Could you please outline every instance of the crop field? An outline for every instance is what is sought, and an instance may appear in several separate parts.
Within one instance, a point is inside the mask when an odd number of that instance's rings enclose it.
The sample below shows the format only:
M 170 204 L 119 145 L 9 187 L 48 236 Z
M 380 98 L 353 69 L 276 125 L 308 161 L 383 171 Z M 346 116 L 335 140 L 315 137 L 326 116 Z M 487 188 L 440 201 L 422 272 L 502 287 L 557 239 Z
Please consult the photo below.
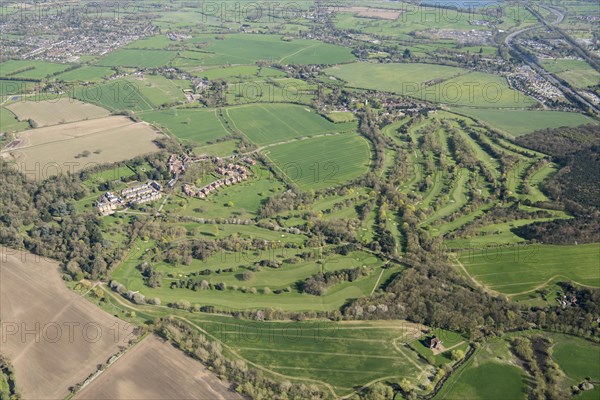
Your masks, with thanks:
M 182 56 L 186 63 L 202 65 L 247 64 L 261 60 L 265 60 L 285 64 L 334 64 L 342 62 L 352 61 L 354 57 L 349 48 L 311 40 L 299 39 L 287 41 L 278 36 L 272 35 L 254 35 L 233 34 L 220 36 L 210 35 L 199 35 L 189 41 L 202 46 L 201 50 L 184 52 Z
M 182 90 L 172 81 L 160 75 L 147 75 L 140 78 L 135 77 L 126 79 L 133 85 L 134 85 L 143 97 L 149 101 L 155 108 L 164 104 L 169 104 L 179 102 L 184 102 L 186 98 Z
M 22 101 L 11 104 L 7 108 L 15 114 L 22 121 L 26 121 L 31 118 L 40 127 L 67 123 L 109 116 L 109 112 L 105 109 L 92 104 L 86 103 L 72 99 L 61 98 L 56 100 L 36 102 L 32 101 Z
M 71 66 L 67 64 L 58 64 L 44 61 L 26 60 L 11 60 L 0 63 L 0 77 L 22 78 L 35 79 L 42 79 L 65 70 Z
M 268 104 L 264 105 L 252 105 L 227 108 L 226 114 L 232 121 L 234 127 L 243 132 L 250 140 L 258 145 L 264 145 L 282 142 L 287 140 L 330 133 L 355 130 L 357 124 L 334 124 L 311 109 L 302 106 L 289 104 Z
M 596 121 L 582 114 L 569 112 L 553 111 L 521 110 L 500 110 L 488 109 L 466 108 L 456 108 L 456 111 L 470 116 L 490 125 L 493 128 L 498 129 L 516 137 L 538 130 L 549 128 L 554 128 L 564 126 L 576 126 L 589 123 L 597 125 Z
M 336 112 L 332 112 L 326 115 L 326 117 L 330 120 L 335 123 L 338 123 L 351 122 L 356 120 L 356 118 L 352 112 L 343 111 L 340 111 Z
M 564 335 L 557 335 L 553 349 L 552 356 L 569 379 L 571 384 L 579 384 L 587 377 L 596 382 L 600 380 L 600 365 L 597 361 L 600 357 L 600 346 L 582 339 L 577 338 Z
M 6 108 L 0 106 L 0 132 L 7 132 L 23 130 L 28 128 L 29 126 L 28 122 L 24 121 L 20 121 L 15 114 Z
M 598 261 L 600 257 L 600 247 L 596 244 L 590 244 L 566 246 L 558 246 L 537 244 L 525 245 L 507 245 L 499 244 L 488 247 L 479 247 L 464 251 L 461 260 L 469 274 L 475 279 L 493 290 L 510 295 L 533 291 L 553 282 L 563 279 L 568 279 L 580 284 L 595 287 L 600 287 L 600 271 L 598 267 Z
M 192 148 L 195 154 L 209 154 L 221 157 L 229 156 L 229 155 L 233 154 L 238 147 L 239 143 L 237 140 L 228 140 L 222 141 L 212 144 L 202 145 Z
M 69 387 L 81 382 L 97 369 L 97 365 L 103 363 L 133 338 L 132 326 L 104 312 L 82 297 L 68 289 L 61 278 L 58 263 L 39 258 L 29 253 L 8 250 L 0 266 L 1 280 L 0 298 L 1 302 L 0 317 L 3 323 L 3 333 L 8 332 L 8 322 L 16 329 L 12 334 L 3 335 L 2 353 L 12 360 L 19 388 L 24 398 L 65 398 L 69 393 Z M 25 327 L 37 334 L 18 332 Z
M 243 65 L 239 66 L 233 66 L 198 70 L 190 68 L 190 72 L 195 76 L 206 78 L 209 80 L 223 79 L 232 82 L 239 82 L 251 79 L 266 78 L 274 78 L 285 77 L 286 73 L 277 69 L 268 67 L 260 67 L 252 65 Z
M 600 73 L 595 70 L 584 60 L 560 59 L 555 59 L 551 60 L 541 60 L 541 63 L 545 69 L 570 83 L 574 88 L 585 88 L 591 86 L 595 86 L 600 84 Z
M 74 97 L 84 102 L 95 104 L 113 111 L 131 110 L 135 112 L 148 111 L 154 108 L 151 101 L 143 95 L 140 86 L 137 82 L 131 82 L 126 79 L 118 79 L 107 83 L 94 85 L 92 86 L 75 86 L 73 93 Z
M 379 19 L 390 20 L 396 20 L 400 15 L 402 11 L 401 10 L 387 9 L 381 8 L 359 7 L 349 7 L 339 10 L 345 12 L 351 12 L 360 17 Z
M 110 68 L 106 67 L 92 66 L 84 66 L 79 68 L 62 73 L 56 76 L 55 78 L 60 81 L 69 82 L 97 82 L 101 81 L 105 78 L 115 73 L 115 71 Z
M 188 141 L 200 144 L 206 143 L 227 135 L 227 131 L 222 124 L 216 114 L 216 110 L 212 109 L 169 109 L 171 110 L 151 111 L 140 114 L 141 118 L 148 123 L 152 123 L 183 141 Z
M 329 68 L 324 71 L 327 75 L 332 75 L 347 82 L 350 87 L 370 89 L 396 93 L 407 95 L 415 95 L 424 90 L 423 85 L 428 82 L 438 79 L 445 80 L 466 73 L 466 70 L 459 68 L 439 65 L 415 63 L 396 64 L 353 63 Z
M 230 83 L 226 95 L 226 100 L 228 105 L 236 105 L 252 103 L 301 103 L 310 105 L 315 98 L 318 89 L 316 85 L 312 85 L 303 80 L 291 78 L 270 78 L 266 80 L 249 80 L 241 82 Z
M 123 399 L 171 399 L 175 400 L 196 398 L 222 400 L 243 399 L 240 395 L 230 390 L 224 382 L 220 381 L 216 375 L 199 362 L 189 357 L 179 350 L 156 336 L 150 335 L 114 363 L 108 370 L 77 394 L 76 399 L 102 400 Z
M 275 163 L 284 176 L 304 190 L 313 189 L 320 189 L 341 184 L 361 176 L 367 172 L 369 168 L 371 155 L 369 144 L 366 140 L 355 134 L 348 133 L 339 135 L 314 138 L 275 146 L 268 149 L 265 154 Z
M 396 379 L 407 378 L 416 385 L 426 381 L 426 376 L 431 370 L 431 366 L 419 359 L 417 354 L 402 344 L 421 335 L 422 326 L 403 321 L 358 321 L 336 323 L 327 321 L 307 322 L 255 322 L 208 315 L 191 319 L 195 324 L 222 342 L 226 351 L 234 352 L 244 359 L 263 366 L 269 371 L 306 380 L 306 385 L 312 382 L 326 384 L 338 397 L 352 392 L 355 385 L 382 379 Z
M 418 92 L 412 95 L 426 100 L 457 106 L 465 106 L 483 108 L 522 108 L 530 106 L 536 103 L 534 99 L 520 92 L 509 87 L 507 80 L 503 77 L 491 74 L 479 72 L 471 72 L 426 88 L 423 88 Z
M 103 66 L 143 67 L 152 68 L 170 65 L 172 60 L 176 57 L 177 53 L 173 51 L 159 50 L 143 50 L 121 49 L 113 52 L 98 61 L 96 65 Z
M 100 164 L 127 160 L 139 155 L 155 152 L 159 148 L 152 142 L 160 136 L 145 123 L 133 123 L 130 119 L 123 117 L 107 117 L 98 119 L 29 130 L 19 136 L 20 144 L 4 151 L 2 155 L 8 155 L 20 164 L 25 165 L 30 169 L 35 169 L 48 176 L 82 169 Z

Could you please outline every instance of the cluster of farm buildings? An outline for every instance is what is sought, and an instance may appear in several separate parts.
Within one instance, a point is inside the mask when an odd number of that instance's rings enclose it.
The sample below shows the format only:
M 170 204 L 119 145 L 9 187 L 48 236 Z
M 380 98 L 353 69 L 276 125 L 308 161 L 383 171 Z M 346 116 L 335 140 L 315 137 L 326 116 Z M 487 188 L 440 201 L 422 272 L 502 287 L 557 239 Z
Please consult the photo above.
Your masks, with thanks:
M 245 181 L 249 177 L 250 172 L 246 166 L 232 163 L 225 164 L 223 159 L 216 157 L 212 158 L 212 162 L 216 164 L 216 172 L 225 177 L 214 181 L 200 189 L 192 185 L 185 184 L 183 188 L 183 192 L 190 197 L 196 197 L 203 199 L 213 192 L 222 187 L 230 186 Z M 257 161 L 247 157 L 240 160 L 251 165 L 255 165 Z
M 131 205 L 143 204 L 158 200 L 162 197 L 161 190 L 161 185 L 155 181 L 147 181 L 146 183 L 127 188 L 121 191 L 120 195 L 117 195 L 112 192 L 107 192 L 100 196 L 95 204 L 96 209 L 103 215 L 108 215 L 113 213 L 117 210 L 126 206 Z

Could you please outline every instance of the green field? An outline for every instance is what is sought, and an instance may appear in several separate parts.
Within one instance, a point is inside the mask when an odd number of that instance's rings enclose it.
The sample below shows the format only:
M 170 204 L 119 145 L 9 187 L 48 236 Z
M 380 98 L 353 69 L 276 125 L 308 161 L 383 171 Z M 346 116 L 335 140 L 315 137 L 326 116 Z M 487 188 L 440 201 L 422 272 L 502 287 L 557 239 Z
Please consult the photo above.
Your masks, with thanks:
M 417 375 L 430 368 L 427 364 L 420 360 L 416 354 L 401 344 L 403 339 L 410 337 L 414 329 L 412 324 L 402 321 L 369 321 L 336 323 L 325 321 L 318 321 L 301 323 L 279 322 L 257 322 L 210 316 L 206 318 L 202 316 L 191 318 L 197 325 L 211 334 L 230 349 L 249 361 L 265 366 L 268 370 L 285 375 L 303 378 L 330 385 L 337 396 L 351 393 L 354 386 L 381 379 L 399 379 L 404 377 L 416 384 L 421 380 Z
M 213 65 L 236 64 L 247 64 L 262 60 L 286 64 L 336 64 L 342 62 L 352 61 L 354 57 L 351 53 L 351 49 L 344 47 L 316 41 L 301 39 L 287 41 L 276 35 L 257 35 L 232 34 L 228 35 L 199 35 L 190 40 L 192 44 L 201 46 L 199 50 L 185 51 L 175 62 L 184 65 Z
M 336 255 L 326 256 L 321 263 L 311 261 L 294 264 L 283 263 L 283 267 L 276 269 L 264 267 L 261 272 L 255 272 L 255 281 L 244 282 L 240 277 L 246 267 L 263 259 L 281 259 L 295 255 L 295 250 L 281 248 L 256 252 L 240 252 L 236 253 L 220 252 L 203 261 L 194 259 L 190 265 L 173 266 L 163 262 L 154 264 L 156 268 L 164 274 L 163 285 L 157 288 L 150 288 L 144 285 L 140 271 L 135 267 L 143 262 L 146 250 L 155 246 L 152 241 L 146 242 L 138 241 L 129 257 L 114 270 L 112 277 L 123 284 L 130 290 L 138 290 L 147 297 L 159 297 L 164 304 L 171 303 L 184 299 L 193 304 L 210 305 L 223 309 L 237 310 L 269 308 L 275 306 L 286 311 L 331 310 L 338 309 L 349 299 L 361 297 L 370 294 L 378 282 L 384 282 L 395 272 L 399 271 L 399 267 L 382 269 L 382 261 L 368 253 L 354 252 L 346 256 Z M 299 292 L 295 286 L 296 282 L 303 280 L 318 272 L 360 267 L 364 265 L 373 267 L 372 274 L 352 282 L 343 282 L 329 288 L 325 294 L 318 296 Z M 224 291 L 214 289 L 196 291 L 184 288 L 170 288 L 170 282 L 185 277 L 191 272 L 199 272 L 207 269 L 213 271 L 210 275 L 195 277 L 214 283 L 226 283 L 228 288 Z M 271 234 L 263 229 L 250 227 L 251 232 L 247 229 L 241 229 L 243 236 L 250 234 L 251 237 L 268 238 Z M 256 288 L 258 293 L 242 292 L 241 288 Z M 287 240 L 293 241 L 298 239 L 279 236 L 283 244 Z M 269 287 L 273 292 L 269 294 L 263 293 L 263 287 Z M 233 272 L 219 272 L 225 268 L 233 268 Z M 280 294 L 274 292 L 278 289 L 282 290 L 286 288 L 290 289 Z
M 156 125 L 164 129 L 169 133 L 185 141 L 191 141 L 195 143 L 202 144 L 227 135 L 227 132 L 217 117 L 215 109 L 171 109 L 167 110 L 145 112 L 139 115 L 143 120 Z
M 355 123 L 345 124 L 334 124 L 318 114 L 312 109 L 298 105 L 286 104 L 265 104 L 234 107 L 227 109 L 227 116 L 232 120 L 234 127 L 241 131 L 253 142 L 259 145 L 271 144 L 302 137 L 320 135 L 327 133 L 342 132 L 353 130 L 357 127 Z
M 282 192 L 285 188 L 282 182 L 274 177 L 271 171 L 258 164 L 250 168 L 251 174 L 250 179 L 242 183 L 228 187 L 213 194 L 206 199 L 190 198 L 185 197 L 183 207 L 180 203 L 181 197 L 172 196 L 167 203 L 167 209 L 172 209 L 171 213 L 179 216 L 205 218 L 208 214 L 212 218 L 239 218 L 250 219 L 258 216 L 260 207 L 269 197 Z M 217 179 L 218 175 L 208 174 L 203 174 L 203 176 L 195 182 L 197 186 L 201 187 Z M 211 149 L 227 142 L 220 142 L 207 147 L 199 147 L 196 154 L 220 155 L 216 152 L 211 152 Z M 231 152 L 223 155 L 231 155 Z
M 591 123 L 596 124 L 597 122 L 590 118 L 582 114 L 569 112 L 551 111 L 523 110 L 500 110 L 488 109 L 466 108 L 456 108 L 455 111 L 469 116 L 488 124 L 493 128 L 498 129 L 516 137 L 538 130 L 549 128 L 554 128 L 564 126 L 577 126 L 583 124 Z
M 436 400 L 457 400 L 461 399 L 478 400 L 512 400 L 527 399 L 527 373 L 519 367 L 518 362 L 510 350 L 510 345 L 507 339 L 495 339 L 482 344 L 480 349 L 476 350 L 473 356 L 462 365 L 448 380 L 434 398 Z
M 0 64 L 0 77 L 22 78 L 35 79 L 42 79 L 58 73 L 70 67 L 70 64 L 60 64 L 43 61 L 27 60 L 10 60 Z
M 356 134 L 347 133 L 339 135 L 315 138 L 276 146 L 269 148 L 265 154 L 274 162 L 285 177 L 296 184 L 303 190 L 324 188 L 339 185 L 363 175 L 368 171 L 370 158 L 370 149 L 367 141 Z
M 29 126 L 28 122 L 24 121 L 23 122 L 19 121 L 15 115 L 9 110 L 3 107 L 0 107 L 0 132 L 7 132 L 23 130 L 28 128 Z
M 453 77 L 466 72 L 466 70 L 459 68 L 439 65 L 418 63 L 396 64 L 353 63 L 334 67 L 324 70 L 326 74 L 334 76 L 347 82 L 349 86 L 359 88 L 378 90 L 407 95 L 416 95 L 425 90 L 422 86 L 424 83 L 435 79 L 449 79 Z
M 98 82 L 111 75 L 115 72 L 110 68 L 106 67 L 90 66 L 84 66 L 73 70 L 58 74 L 55 79 L 67 82 Z
M 235 82 L 244 81 L 249 79 L 286 77 L 286 73 L 277 69 L 268 67 L 263 68 L 252 65 L 242 65 L 240 66 L 231 66 L 220 68 L 214 68 L 198 70 L 194 69 L 189 69 L 193 75 L 211 80 L 222 79 Z
M 585 88 L 591 86 L 595 86 L 600 84 L 600 73 L 592 68 L 585 60 L 559 59 L 555 59 L 553 60 L 541 60 L 542 66 L 548 71 L 567 81 L 575 88 Z
M 591 378 L 591 380 L 596 382 L 600 381 L 600 363 L 597 361 L 600 360 L 600 346 L 582 339 L 561 335 L 555 341 L 552 356 L 569 379 L 571 384 L 579 384 L 587 378 Z
M 338 123 L 351 122 L 356 120 L 356 119 L 355 115 L 351 112 L 347 111 L 335 111 L 337 112 L 331 112 L 325 116 L 333 122 Z
M 509 87 L 508 83 L 505 77 L 481 72 L 471 72 L 430 87 L 425 88 L 412 95 L 426 100 L 436 102 L 457 106 L 465 106 L 483 108 L 524 108 L 532 105 L 537 102 L 533 99 L 520 92 Z
M 107 83 L 91 86 L 76 86 L 74 90 L 74 97 L 82 101 L 92 103 L 108 109 L 112 111 L 119 110 L 129 110 L 137 112 L 151 110 L 153 106 L 150 100 L 144 96 L 138 84 L 135 84 L 125 79 L 118 79 Z
M 318 88 L 316 85 L 312 85 L 303 80 L 292 78 L 280 78 L 270 79 L 262 80 L 251 80 L 229 83 L 226 94 L 226 100 L 228 105 L 236 105 L 254 103 L 300 103 L 310 105 L 314 99 Z
M 159 50 L 146 50 L 120 49 L 109 54 L 97 62 L 97 65 L 104 66 L 140 67 L 152 68 L 157 67 L 166 66 L 170 64 L 172 60 L 176 57 L 177 53 L 173 51 Z
M 461 376 L 459 382 L 455 384 L 446 396 L 436 397 L 440 399 L 501 400 L 512 399 L 510 400 L 526 399 L 526 381 L 523 373 L 518 367 L 506 364 L 502 364 L 493 362 L 489 362 L 467 369 Z
M 228 140 L 226 141 L 221 141 L 213 144 L 201 145 L 193 148 L 193 150 L 196 155 L 203 154 L 208 154 L 217 156 L 222 157 L 228 156 L 234 153 L 234 152 L 238 147 L 239 142 L 235 140 Z
M 170 104 L 179 102 L 181 103 L 186 101 L 186 98 L 182 90 L 173 81 L 168 79 L 161 75 L 147 75 L 138 78 L 136 77 L 126 78 L 140 93 L 144 97 L 155 107 L 158 107 L 165 104 L 169 105 Z
M 489 243 L 489 247 L 478 246 L 470 249 L 464 249 L 460 259 L 471 276 L 489 288 L 502 293 L 513 295 L 531 291 L 561 280 L 570 280 L 579 284 L 600 287 L 600 270 L 599 266 L 600 252 L 600 246 L 596 244 L 561 246 L 534 244 L 526 245 L 498 243 Z

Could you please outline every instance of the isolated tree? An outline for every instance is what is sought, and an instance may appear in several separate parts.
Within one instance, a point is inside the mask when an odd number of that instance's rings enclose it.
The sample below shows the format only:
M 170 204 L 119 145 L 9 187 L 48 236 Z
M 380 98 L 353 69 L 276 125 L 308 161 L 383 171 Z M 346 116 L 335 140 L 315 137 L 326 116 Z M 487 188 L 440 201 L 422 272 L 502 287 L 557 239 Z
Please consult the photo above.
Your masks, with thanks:
M 243 281 L 247 281 L 251 280 L 254 276 L 253 272 L 251 271 L 245 271 L 242 275 L 242 279 Z
M 401 380 L 400 384 L 400 388 L 401 388 L 403 392 L 407 393 L 411 391 L 412 389 L 412 385 L 410 381 L 407 379 L 405 378 Z
M 182 309 L 186 309 L 186 310 L 190 308 L 190 304 L 191 305 L 189 301 L 184 299 L 185 300 L 178 300 L 176 304 L 177 308 Z

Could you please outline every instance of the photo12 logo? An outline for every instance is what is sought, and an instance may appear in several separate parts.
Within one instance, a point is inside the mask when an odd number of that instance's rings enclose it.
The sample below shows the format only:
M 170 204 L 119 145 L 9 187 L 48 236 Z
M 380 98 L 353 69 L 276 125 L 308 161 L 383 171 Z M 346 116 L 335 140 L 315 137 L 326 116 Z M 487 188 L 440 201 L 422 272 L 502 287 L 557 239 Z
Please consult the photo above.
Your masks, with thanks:
M 60 344 L 84 342 L 88 343 L 107 342 L 127 344 L 135 338 L 134 330 L 130 324 L 123 322 L 116 322 L 110 326 L 104 326 L 95 322 L 54 321 L 42 322 L 20 322 L 0 321 L 0 343 L 5 344 L 12 342 L 25 343 L 45 343 L 49 344 L 62 343 Z

